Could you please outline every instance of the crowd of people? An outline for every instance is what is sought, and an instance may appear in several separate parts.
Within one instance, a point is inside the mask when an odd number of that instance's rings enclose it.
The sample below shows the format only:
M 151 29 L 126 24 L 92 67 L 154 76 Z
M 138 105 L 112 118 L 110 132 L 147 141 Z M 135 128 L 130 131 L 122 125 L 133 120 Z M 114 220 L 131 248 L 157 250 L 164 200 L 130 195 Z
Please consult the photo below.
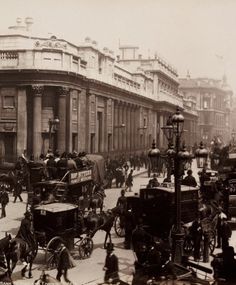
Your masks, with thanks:
M 139 270 L 147 265 L 151 275 L 155 271 L 160 271 L 163 265 L 168 263 L 170 274 L 174 276 L 173 267 L 171 263 L 171 253 L 166 240 L 162 240 L 153 236 L 146 231 L 142 219 L 137 220 L 127 202 L 126 192 L 131 192 L 133 184 L 133 171 L 142 167 L 147 167 L 144 159 L 133 157 L 129 157 L 121 156 L 114 159 L 106 158 L 106 177 L 109 189 L 113 186 L 109 179 L 109 174 L 112 173 L 117 188 L 122 188 L 120 195 L 115 206 L 119 209 L 120 222 L 125 231 L 124 244 L 124 249 L 133 249 L 136 257 L 135 269 Z M 222 253 L 216 256 L 212 263 L 213 268 L 218 268 L 218 275 L 230 280 L 235 277 L 231 272 L 236 270 L 236 262 L 234 258 L 234 250 L 230 244 L 230 239 L 232 235 L 232 230 L 227 220 L 228 216 L 227 200 L 225 197 L 225 182 L 220 180 L 212 182 L 207 172 L 208 167 L 207 164 L 199 174 L 200 200 L 201 207 L 198 215 L 189 228 L 189 233 L 193 240 L 193 258 L 197 262 L 202 258 L 201 245 L 201 241 L 207 237 L 206 233 L 202 223 L 203 219 L 207 218 L 212 219 L 216 218 L 216 230 L 217 248 L 221 249 Z M 53 154 L 50 151 L 45 157 L 41 156 L 38 162 L 31 156 L 27 163 L 39 163 L 47 169 L 47 175 L 52 179 L 58 177 L 58 168 L 74 169 L 78 169 L 89 165 L 84 153 L 64 154 L 60 156 L 57 152 Z M 114 251 L 114 246 L 110 238 L 109 243 L 105 244 L 107 253 L 104 266 L 104 282 L 108 282 L 112 279 L 114 283 L 120 279 L 119 274 L 119 260 Z M 64 244 L 60 244 L 58 248 L 60 259 L 58 266 L 56 279 L 60 281 L 62 274 L 66 282 L 70 283 L 67 274 L 67 270 L 74 266 L 70 255 Z M 30 214 L 26 212 L 25 217 L 22 221 L 18 234 L 20 238 L 26 240 L 30 250 L 32 250 L 34 240 L 30 235 L 31 227 Z M 198 187 L 197 179 L 193 176 L 193 172 L 189 169 L 186 174 L 181 178 L 181 184 L 191 187 Z M 1 218 L 6 217 L 6 207 L 9 201 L 9 195 L 3 185 L 0 190 L 0 201 L 2 208 Z M 148 181 L 147 188 L 155 188 L 161 186 L 157 173 L 153 173 L 153 177 Z M 14 189 L 14 202 L 18 199 L 22 202 L 21 191 Z M 27 240 L 30 236 L 31 241 Z

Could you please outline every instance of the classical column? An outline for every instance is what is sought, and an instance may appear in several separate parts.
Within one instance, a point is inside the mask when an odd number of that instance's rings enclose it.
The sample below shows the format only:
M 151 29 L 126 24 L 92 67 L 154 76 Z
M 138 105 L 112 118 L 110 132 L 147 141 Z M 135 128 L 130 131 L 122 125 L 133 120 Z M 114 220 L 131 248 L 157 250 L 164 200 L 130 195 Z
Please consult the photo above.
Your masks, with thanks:
M 88 118 L 87 105 L 86 91 L 87 90 L 83 89 L 82 90 L 78 92 L 78 111 L 77 115 L 78 125 L 78 152 L 84 151 L 87 150 L 86 145 L 87 144 L 88 144 L 88 127 L 89 122 Z
M 123 106 L 123 121 L 125 125 L 125 128 L 123 130 L 123 143 L 122 141 L 123 146 L 123 150 L 126 151 L 127 149 L 127 106 L 125 103 Z
M 159 124 L 160 128 L 159 135 L 159 147 L 161 148 L 165 146 L 164 141 L 163 131 L 161 129 L 165 124 L 166 126 L 166 122 L 164 122 L 163 114 L 160 114 L 159 119 Z
M 137 126 L 138 128 L 139 119 L 137 118 L 139 118 L 137 110 L 137 107 L 134 107 L 133 114 L 133 121 L 132 119 L 133 124 L 132 126 L 134 134 L 133 132 L 133 135 L 134 149 L 137 149 L 140 145 L 140 140 L 139 135 L 137 131 Z
M 122 126 L 123 122 L 123 106 L 121 102 L 119 105 L 119 119 L 118 128 L 119 136 L 118 143 L 119 147 L 118 145 L 119 150 L 123 150 L 123 133 L 124 131 Z
M 133 137 L 134 135 L 133 122 L 133 106 L 131 106 L 130 109 L 130 123 L 129 121 L 130 127 L 130 146 L 132 152 L 134 148 L 134 141 Z
M 34 85 L 32 86 L 33 96 L 33 153 L 36 159 L 37 158 L 40 156 L 42 148 L 42 131 L 41 127 L 42 123 L 42 98 L 43 90 L 44 90 L 43 86 L 38 85 Z
M 59 87 L 58 90 L 59 97 L 58 100 L 58 117 L 60 122 L 59 125 L 57 135 L 57 149 L 58 149 L 60 153 L 63 153 L 65 150 L 66 152 L 66 139 L 67 141 L 66 134 L 66 97 L 68 93 L 69 95 L 69 88 L 63 87 Z
M 114 150 L 118 150 L 118 126 L 117 128 L 118 124 L 118 108 L 117 101 L 115 101 L 114 104 L 114 117 L 113 132 L 114 132 L 113 145 Z
M 126 119 L 126 149 L 129 150 L 131 149 L 131 141 L 130 124 L 131 118 L 130 105 L 128 105 L 126 109 L 126 114 L 127 112 Z
M 67 103 L 66 110 L 66 150 L 67 152 L 71 152 L 73 151 L 72 148 L 72 102 L 73 94 L 77 91 L 75 90 L 69 90 L 68 95 L 66 99 Z
M 20 156 L 27 148 L 27 112 L 26 93 L 26 88 L 24 87 L 18 89 L 17 104 L 17 150 L 17 156 Z

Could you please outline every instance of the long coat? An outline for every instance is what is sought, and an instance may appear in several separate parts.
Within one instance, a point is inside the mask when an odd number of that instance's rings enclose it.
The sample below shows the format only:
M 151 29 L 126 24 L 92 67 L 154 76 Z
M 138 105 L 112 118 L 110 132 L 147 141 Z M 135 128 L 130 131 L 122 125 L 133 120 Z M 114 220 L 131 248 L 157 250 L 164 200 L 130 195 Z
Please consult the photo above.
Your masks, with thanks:
M 25 241 L 28 245 L 30 249 L 34 249 L 35 245 L 35 241 L 34 236 L 31 230 L 31 222 L 28 218 L 24 218 L 21 222 L 20 228 L 16 236 L 16 238 L 19 238 Z
M 66 270 L 71 268 L 75 266 L 75 265 L 71 256 L 70 255 L 69 251 L 68 250 L 64 245 L 63 248 L 62 246 L 59 252 L 59 255 L 57 267 L 58 270 Z
M 118 259 L 116 255 L 114 254 L 107 254 L 105 262 L 105 266 L 106 270 L 104 278 L 104 281 L 108 281 L 110 279 L 116 280 L 120 278 L 119 277 L 118 270 L 119 272 L 118 263 Z

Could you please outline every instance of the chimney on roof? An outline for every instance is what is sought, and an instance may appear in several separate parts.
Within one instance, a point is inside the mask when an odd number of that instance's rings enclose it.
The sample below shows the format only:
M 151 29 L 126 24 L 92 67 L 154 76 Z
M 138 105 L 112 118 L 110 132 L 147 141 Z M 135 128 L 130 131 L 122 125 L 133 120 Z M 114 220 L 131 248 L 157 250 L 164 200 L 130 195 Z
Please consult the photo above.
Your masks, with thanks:
M 142 54 L 139 54 L 138 57 L 139 60 L 143 59 L 142 58 Z
M 93 40 L 92 43 L 94 46 L 97 46 L 97 41 Z
M 191 77 L 188 69 L 187 72 L 186 78 L 188 79 L 192 78 Z
M 16 22 L 18 26 L 20 26 L 22 22 L 22 19 L 19 17 L 17 17 Z
M 108 53 L 109 51 L 110 50 L 106 47 L 103 48 L 104 53 Z
M 86 37 L 85 40 L 86 43 L 91 43 L 91 39 L 88 37 Z
M 117 55 L 117 61 L 121 60 L 120 59 L 120 55 Z
M 26 30 L 29 31 L 30 31 L 33 24 L 33 18 L 31 17 L 27 17 L 25 18 Z

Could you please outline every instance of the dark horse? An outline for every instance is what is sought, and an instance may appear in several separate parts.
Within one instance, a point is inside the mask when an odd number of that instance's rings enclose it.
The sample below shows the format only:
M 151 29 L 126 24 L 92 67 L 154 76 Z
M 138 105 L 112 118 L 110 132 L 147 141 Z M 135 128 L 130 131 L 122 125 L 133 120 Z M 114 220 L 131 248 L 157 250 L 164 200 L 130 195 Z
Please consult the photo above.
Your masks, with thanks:
M 101 213 L 103 209 L 104 198 L 106 197 L 104 190 L 104 189 L 101 185 L 97 184 L 96 186 L 95 184 L 95 188 L 93 192 L 92 196 L 90 200 L 89 207 L 90 208 L 96 212 L 96 209 L 99 208 Z
M 5 259 L 6 261 L 8 260 L 9 252 L 9 245 L 11 240 L 11 236 L 10 234 L 6 234 L 6 236 L 0 240 L 0 284 L 12 285 L 13 283 L 11 277 L 11 273 L 9 263 L 5 264 Z
M 106 211 L 107 212 L 102 212 L 98 214 L 94 213 L 94 212 L 89 215 L 87 219 L 87 228 L 90 233 L 91 238 L 95 235 L 98 230 L 102 230 L 106 232 L 106 234 L 104 242 L 104 248 L 106 248 L 107 242 L 108 237 L 109 239 L 108 243 L 109 241 L 111 244 L 111 229 L 114 223 L 115 218 L 117 214 L 117 208 L 114 208 L 114 209 Z
M 7 256 L 7 262 L 11 273 L 15 269 L 16 265 L 19 260 L 22 261 L 22 262 L 24 266 L 21 272 L 22 277 L 24 277 L 28 267 L 29 272 L 28 274 L 28 278 L 32 278 L 32 265 L 35 258 L 37 254 L 37 247 L 35 242 L 35 248 L 30 249 L 28 244 L 27 243 L 27 242 L 20 238 L 15 238 L 11 240 L 9 244 L 9 252 Z

